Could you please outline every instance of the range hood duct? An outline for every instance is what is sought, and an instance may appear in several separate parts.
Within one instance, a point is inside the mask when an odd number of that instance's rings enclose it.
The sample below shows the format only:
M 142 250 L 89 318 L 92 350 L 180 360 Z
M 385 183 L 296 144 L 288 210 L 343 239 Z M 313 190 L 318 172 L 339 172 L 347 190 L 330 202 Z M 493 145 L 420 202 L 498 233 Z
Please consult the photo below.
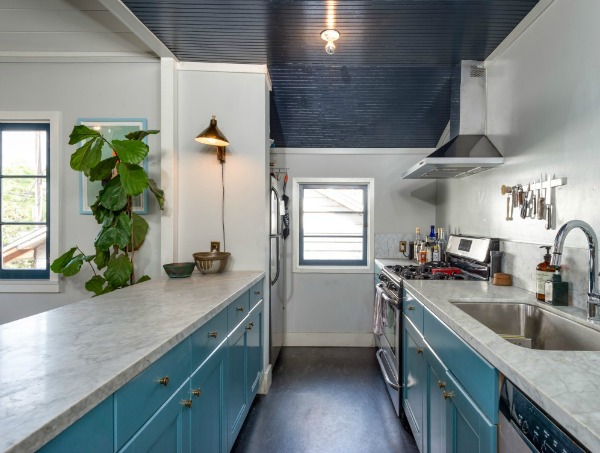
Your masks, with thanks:
M 482 62 L 474 61 L 462 61 L 453 74 L 451 92 L 450 140 L 431 154 L 413 166 L 402 175 L 402 179 L 444 179 L 461 178 L 479 173 L 502 164 L 505 160 L 500 153 L 485 134 L 486 118 L 486 72 Z

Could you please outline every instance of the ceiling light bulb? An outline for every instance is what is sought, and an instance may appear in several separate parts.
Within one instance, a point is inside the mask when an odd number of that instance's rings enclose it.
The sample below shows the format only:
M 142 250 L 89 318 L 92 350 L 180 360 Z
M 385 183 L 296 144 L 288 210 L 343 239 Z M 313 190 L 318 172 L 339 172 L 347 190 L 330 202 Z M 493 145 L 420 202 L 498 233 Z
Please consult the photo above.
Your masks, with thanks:
M 327 42 L 325 47 L 325 51 L 331 56 L 335 51 L 336 47 L 334 43 L 339 37 L 340 35 L 338 31 L 333 29 L 328 29 L 321 32 L 321 38 Z

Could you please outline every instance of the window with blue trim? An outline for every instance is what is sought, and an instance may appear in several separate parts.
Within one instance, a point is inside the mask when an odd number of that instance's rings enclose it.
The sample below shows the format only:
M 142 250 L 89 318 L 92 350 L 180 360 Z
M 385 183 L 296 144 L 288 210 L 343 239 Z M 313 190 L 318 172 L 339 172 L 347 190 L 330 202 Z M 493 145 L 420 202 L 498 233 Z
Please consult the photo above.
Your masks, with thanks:
M 2 240 L 2 260 L 0 264 L 0 279 L 49 279 L 50 197 L 49 171 L 50 161 L 50 125 L 46 123 L 0 123 L 0 236 Z
M 368 253 L 368 199 L 369 184 L 309 183 L 298 183 L 299 205 L 299 233 L 298 238 L 299 266 L 366 266 Z

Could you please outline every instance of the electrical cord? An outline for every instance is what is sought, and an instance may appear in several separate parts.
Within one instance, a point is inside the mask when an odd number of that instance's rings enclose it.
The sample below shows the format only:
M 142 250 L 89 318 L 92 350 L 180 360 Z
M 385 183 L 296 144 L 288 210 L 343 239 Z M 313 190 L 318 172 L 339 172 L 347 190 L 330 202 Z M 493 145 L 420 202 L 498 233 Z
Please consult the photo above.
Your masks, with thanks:
M 224 162 L 221 162 L 222 172 L 222 227 L 223 245 L 223 249 L 224 253 L 226 251 L 225 230 L 225 194 L 224 173 Z

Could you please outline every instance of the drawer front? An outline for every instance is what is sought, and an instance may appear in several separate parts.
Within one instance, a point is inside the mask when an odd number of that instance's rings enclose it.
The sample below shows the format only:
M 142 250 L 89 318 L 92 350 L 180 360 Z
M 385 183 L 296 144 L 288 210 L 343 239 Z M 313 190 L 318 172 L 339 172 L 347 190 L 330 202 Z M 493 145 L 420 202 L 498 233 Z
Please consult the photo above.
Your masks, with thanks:
M 156 411 L 159 407 L 169 399 L 175 390 L 182 385 L 191 373 L 191 343 L 189 337 L 168 352 L 162 357 L 116 392 L 114 401 L 116 416 L 116 437 L 117 449 L 121 448 Z
M 424 335 L 428 343 L 450 372 L 458 380 L 485 415 L 493 423 L 497 423 L 498 401 L 498 371 L 460 338 L 434 315 L 429 310 L 425 309 L 424 314 Z
M 227 337 L 227 309 L 224 309 L 216 315 L 204 325 L 194 332 L 191 337 L 192 349 L 192 370 L 195 370 Z
M 250 306 L 251 310 L 257 303 L 264 299 L 263 290 L 264 280 L 260 280 L 260 281 L 251 287 L 249 291 L 250 302 Z
M 410 293 L 405 289 L 403 291 L 403 312 L 406 316 L 413 324 L 418 330 L 422 335 L 423 329 L 423 318 L 424 308 L 422 304 Z
M 228 315 L 228 333 L 231 333 L 235 328 L 248 314 L 250 310 L 249 294 L 248 290 L 231 303 L 230 303 L 227 309 Z

